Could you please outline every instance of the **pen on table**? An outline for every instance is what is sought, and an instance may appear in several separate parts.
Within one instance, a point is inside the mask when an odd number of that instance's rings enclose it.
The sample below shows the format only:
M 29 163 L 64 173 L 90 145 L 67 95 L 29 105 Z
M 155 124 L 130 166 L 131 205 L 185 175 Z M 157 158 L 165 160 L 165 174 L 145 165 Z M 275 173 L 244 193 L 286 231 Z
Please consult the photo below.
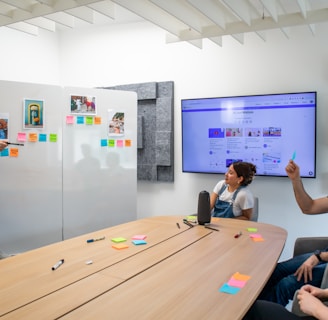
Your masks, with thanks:
M 209 226 L 205 226 L 205 228 L 210 229 L 215 231 L 219 231 L 220 230 Z
M 179 229 L 180 229 L 180 226 L 178 222 L 176 224 Z
M 239 238 L 242 234 L 241 230 L 239 233 L 234 236 L 234 238 Z
M 184 223 L 190 227 L 195 227 L 185 219 L 183 219 L 183 223 Z
M 104 240 L 105 238 L 105 236 L 103 237 L 93 239 L 89 239 L 88 238 L 87 243 L 89 243 L 97 241 Z
M 52 268 L 52 270 L 55 270 L 59 267 L 64 263 L 64 259 L 62 259 L 58 261 Z
M 8 144 L 6 145 L 11 145 L 24 146 L 24 144 L 20 143 L 19 143 L 5 142 Z

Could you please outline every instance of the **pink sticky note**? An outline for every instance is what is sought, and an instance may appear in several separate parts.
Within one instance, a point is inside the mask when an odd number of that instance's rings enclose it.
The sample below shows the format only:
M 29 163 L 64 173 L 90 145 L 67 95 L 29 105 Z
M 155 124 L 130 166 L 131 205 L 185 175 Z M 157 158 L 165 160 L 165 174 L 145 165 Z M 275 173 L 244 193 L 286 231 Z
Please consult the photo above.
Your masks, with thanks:
M 123 147 L 123 140 L 117 140 L 116 142 L 116 146 L 119 147 Z
M 249 236 L 252 238 L 261 238 L 263 237 L 259 234 L 250 234 Z
M 26 133 L 20 132 L 18 133 L 17 134 L 17 141 L 21 142 L 25 142 L 26 140 Z
M 228 285 L 231 286 L 235 287 L 242 288 L 245 286 L 246 282 L 246 281 L 237 280 L 233 278 L 232 278 L 228 281 Z
M 132 240 L 142 240 L 146 239 L 147 236 L 145 235 L 136 235 L 132 237 Z
M 66 124 L 73 124 L 74 122 L 74 117 L 71 115 L 67 115 L 66 118 Z

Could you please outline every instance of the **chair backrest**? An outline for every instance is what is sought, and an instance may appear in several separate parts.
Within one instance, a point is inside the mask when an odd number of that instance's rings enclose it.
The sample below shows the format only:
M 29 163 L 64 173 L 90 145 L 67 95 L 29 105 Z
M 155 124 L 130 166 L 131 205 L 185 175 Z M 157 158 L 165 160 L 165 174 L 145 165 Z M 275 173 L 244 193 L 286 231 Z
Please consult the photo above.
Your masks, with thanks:
M 258 221 L 259 209 L 259 199 L 258 197 L 254 197 L 254 204 L 252 216 L 250 220 L 252 221 L 256 221 L 256 222 Z

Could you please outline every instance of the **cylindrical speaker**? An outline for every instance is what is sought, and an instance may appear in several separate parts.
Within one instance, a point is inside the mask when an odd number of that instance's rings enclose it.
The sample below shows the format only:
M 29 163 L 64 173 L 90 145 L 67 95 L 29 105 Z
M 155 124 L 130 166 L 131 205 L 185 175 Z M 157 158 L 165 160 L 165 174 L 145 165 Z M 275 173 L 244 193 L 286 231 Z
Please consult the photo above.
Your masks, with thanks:
M 197 215 L 198 224 L 203 225 L 207 223 L 210 223 L 211 219 L 210 204 L 210 196 L 208 192 L 206 191 L 201 191 L 199 194 L 198 204 L 198 208 Z

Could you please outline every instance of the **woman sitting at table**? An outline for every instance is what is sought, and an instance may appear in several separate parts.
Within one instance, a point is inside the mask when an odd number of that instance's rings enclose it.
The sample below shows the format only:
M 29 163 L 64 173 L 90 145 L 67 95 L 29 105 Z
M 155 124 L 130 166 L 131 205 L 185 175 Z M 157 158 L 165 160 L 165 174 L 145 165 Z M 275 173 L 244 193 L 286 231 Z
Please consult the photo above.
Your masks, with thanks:
M 231 164 L 225 174 L 225 179 L 218 182 L 214 188 L 210 198 L 210 207 L 213 212 L 213 216 L 215 217 L 234 218 L 246 220 L 250 220 L 252 216 L 254 203 L 254 198 L 248 186 L 253 180 L 254 176 L 256 173 L 256 167 L 254 164 L 246 162 L 239 161 Z

